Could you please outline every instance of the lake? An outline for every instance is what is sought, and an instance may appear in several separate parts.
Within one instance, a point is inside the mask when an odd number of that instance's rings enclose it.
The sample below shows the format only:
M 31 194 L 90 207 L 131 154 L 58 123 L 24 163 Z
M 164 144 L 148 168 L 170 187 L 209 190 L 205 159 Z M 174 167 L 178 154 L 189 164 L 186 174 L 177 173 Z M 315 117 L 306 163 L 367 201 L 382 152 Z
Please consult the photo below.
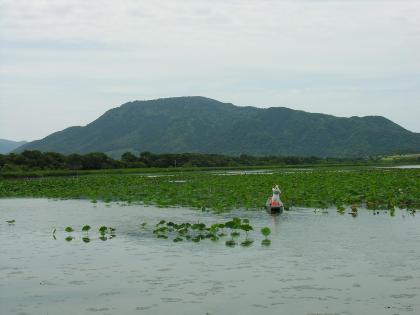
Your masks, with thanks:
M 420 169 L 420 164 L 417 164 L 413 165 L 402 165 L 394 166 L 380 167 L 376 167 L 379 168 L 383 168 L 400 169 Z
M 366 210 L 360 210 L 356 218 L 348 214 L 340 215 L 332 208 L 328 214 L 316 213 L 311 209 L 294 208 L 278 217 L 273 217 L 262 211 L 237 211 L 224 214 L 217 214 L 182 208 L 160 208 L 137 205 L 94 203 L 82 200 L 0 199 L 0 314 L 258 314 L 420 314 L 420 215 L 411 215 L 404 210 L 396 210 L 394 218 L 383 210 L 377 216 Z M 178 222 L 221 222 L 234 216 L 249 218 L 256 231 L 250 235 L 255 241 L 251 247 L 226 248 L 224 241 L 214 242 L 205 240 L 197 244 L 158 239 L 151 233 L 151 227 L 142 230 L 138 225 L 146 221 L 150 227 L 162 219 Z M 97 230 L 102 225 L 116 227 L 116 237 L 105 241 L 99 240 Z M 262 247 L 259 229 L 266 225 L 272 230 L 270 247 Z M 89 243 L 83 242 L 81 228 L 85 223 L 92 226 Z M 66 226 L 73 226 L 77 231 L 70 233 L 76 238 L 69 242 L 64 239 L 70 234 L 63 231 Z M 8 225 L 5 221 L 15 219 L 15 224 Z M 54 240 L 52 233 L 53 228 L 57 229 Z

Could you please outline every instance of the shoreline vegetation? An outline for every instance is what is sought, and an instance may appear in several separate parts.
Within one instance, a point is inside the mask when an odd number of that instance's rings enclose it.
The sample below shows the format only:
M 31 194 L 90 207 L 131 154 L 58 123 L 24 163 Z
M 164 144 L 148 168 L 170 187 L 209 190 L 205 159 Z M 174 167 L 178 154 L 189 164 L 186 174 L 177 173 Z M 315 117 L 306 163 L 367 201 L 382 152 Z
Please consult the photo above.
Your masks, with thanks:
M 235 170 L 239 169 L 248 170 L 258 169 L 307 168 L 359 167 L 370 166 L 394 166 L 406 164 L 420 164 L 420 154 L 414 154 L 357 158 L 332 158 L 285 156 L 252 156 L 244 154 L 237 156 L 231 156 L 216 154 L 186 153 L 156 154 L 144 152 L 137 156 L 129 152 L 124 153 L 119 160 L 113 159 L 103 153 L 95 152 L 82 155 L 78 154 L 65 155 L 54 152 L 25 151 L 21 153 L 0 154 L 0 178 L 18 178 L 60 176 L 74 176 L 96 174 L 156 173 L 220 170 Z

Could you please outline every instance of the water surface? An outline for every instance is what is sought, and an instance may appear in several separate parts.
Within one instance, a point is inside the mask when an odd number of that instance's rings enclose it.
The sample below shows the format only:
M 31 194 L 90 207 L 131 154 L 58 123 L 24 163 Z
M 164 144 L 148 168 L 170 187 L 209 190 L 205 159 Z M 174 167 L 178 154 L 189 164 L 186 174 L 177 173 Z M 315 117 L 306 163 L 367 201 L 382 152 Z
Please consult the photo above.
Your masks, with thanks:
M 420 168 L 420 164 L 415 164 L 417 165 L 400 165 L 396 166 L 382 167 L 377 167 L 380 168 L 386 168 L 407 169 L 418 169 Z
M 274 218 L 264 212 L 237 211 L 228 215 L 221 215 L 180 208 L 160 208 L 132 205 L 92 203 L 80 200 L 56 201 L 41 199 L 1 199 L 0 207 L 0 314 L 266 314 L 420 314 L 420 219 L 398 209 L 394 218 L 382 211 L 378 216 L 364 210 L 355 218 L 348 214 L 340 216 L 331 209 L 328 214 L 315 213 L 309 209 L 296 209 Z M 254 245 L 249 248 L 237 247 L 228 249 L 223 242 L 179 243 L 154 238 L 150 231 L 139 229 L 140 222 L 155 223 L 161 219 L 169 219 L 179 222 L 219 222 L 235 215 L 249 218 L 255 229 L 268 225 L 272 230 L 272 245 L 268 248 L 260 246 L 261 236 L 254 232 Z M 96 231 L 90 232 L 91 242 L 83 243 L 81 232 L 74 232 L 75 240 L 66 243 L 64 228 L 69 225 L 79 230 L 85 224 L 90 224 L 94 231 L 103 224 L 117 228 L 117 237 L 101 242 Z M 15 225 L 9 225 L 4 220 L 15 219 Z M 55 240 L 52 236 L 53 227 L 57 229 Z

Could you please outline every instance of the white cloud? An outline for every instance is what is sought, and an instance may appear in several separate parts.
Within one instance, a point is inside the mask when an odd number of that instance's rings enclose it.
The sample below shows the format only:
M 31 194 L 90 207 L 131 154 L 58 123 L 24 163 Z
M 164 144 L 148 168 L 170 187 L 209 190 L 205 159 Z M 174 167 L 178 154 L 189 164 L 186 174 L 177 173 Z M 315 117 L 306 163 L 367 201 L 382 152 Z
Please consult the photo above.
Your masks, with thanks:
M 20 138 L 33 139 L 70 125 L 87 123 L 107 109 L 129 100 L 192 94 L 213 97 L 243 105 L 276 105 L 341 115 L 384 115 L 408 128 L 419 132 L 420 70 L 420 3 L 416 1 L 204 1 L 200 0 L 164 1 L 46 1 L 5 0 L 0 3 L 0 138 Z M 34 114 L 41 107 L 52 114 L 54 121 L 33 120 Z M 12 123 L 17 107 L 22 109 L 19 115 L 21 121 L 32 121 L 18 128 Z

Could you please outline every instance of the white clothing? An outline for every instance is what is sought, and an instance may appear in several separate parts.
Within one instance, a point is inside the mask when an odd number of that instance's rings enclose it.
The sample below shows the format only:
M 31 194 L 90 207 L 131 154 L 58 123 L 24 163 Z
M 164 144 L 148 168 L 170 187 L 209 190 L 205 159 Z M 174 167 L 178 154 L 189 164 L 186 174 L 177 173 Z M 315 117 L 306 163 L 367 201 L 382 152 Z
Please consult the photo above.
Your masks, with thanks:
M 277 185 L 273 188 L 272 189 L 273 192 L 272 201 L 276 201 L 280 202 L 280 195 L 281 191 Z

